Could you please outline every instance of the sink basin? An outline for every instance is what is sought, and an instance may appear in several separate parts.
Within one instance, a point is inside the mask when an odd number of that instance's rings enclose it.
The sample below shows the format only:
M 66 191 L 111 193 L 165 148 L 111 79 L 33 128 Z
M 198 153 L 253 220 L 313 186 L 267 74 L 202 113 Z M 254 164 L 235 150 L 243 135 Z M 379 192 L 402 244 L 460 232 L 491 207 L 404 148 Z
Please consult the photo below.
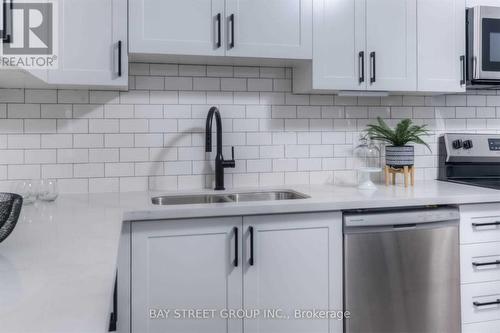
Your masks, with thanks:
M 273 191 L 251 192 L 216 194 L 187 195 L 167 196 L 160 196 L 151 198 L 154 205 L 172 205 L 195 204 L 227 203 L 249 202 L 264 201 L 294 200 L 301 199 L 306 199 L 310 197 L 301 193 L 289 190 L 285 190 L 281 191 Z

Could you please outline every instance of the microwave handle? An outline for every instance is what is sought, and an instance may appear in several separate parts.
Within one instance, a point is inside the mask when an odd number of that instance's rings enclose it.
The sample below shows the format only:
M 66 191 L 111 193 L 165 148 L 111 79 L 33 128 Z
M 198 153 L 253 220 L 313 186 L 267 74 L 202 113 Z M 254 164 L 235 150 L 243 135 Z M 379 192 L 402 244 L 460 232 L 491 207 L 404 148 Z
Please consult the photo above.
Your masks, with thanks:
M 473 79 L 477 79 L 477 65 L 478 61 L 477 60 L 477 56 L 474 56 L 473 59 Z
M 460 86 L 465 85 L 466 81 L 466 67 L 465 56 L 463 55 L 461 56 L 460 57 L 461 73 Z

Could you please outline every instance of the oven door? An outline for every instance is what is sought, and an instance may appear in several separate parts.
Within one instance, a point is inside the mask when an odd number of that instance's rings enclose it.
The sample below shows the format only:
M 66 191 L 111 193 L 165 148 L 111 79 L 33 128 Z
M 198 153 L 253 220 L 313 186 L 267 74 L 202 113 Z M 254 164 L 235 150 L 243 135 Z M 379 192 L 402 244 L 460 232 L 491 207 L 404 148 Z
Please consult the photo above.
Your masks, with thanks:
M 492 7 L 482 6 L 478 8 L 478 14 L 475 18 L 475 36 L 476 42 L 473 63 L 475 73 L 474 78 L 477 80 L 500 80 L 500 7 Z

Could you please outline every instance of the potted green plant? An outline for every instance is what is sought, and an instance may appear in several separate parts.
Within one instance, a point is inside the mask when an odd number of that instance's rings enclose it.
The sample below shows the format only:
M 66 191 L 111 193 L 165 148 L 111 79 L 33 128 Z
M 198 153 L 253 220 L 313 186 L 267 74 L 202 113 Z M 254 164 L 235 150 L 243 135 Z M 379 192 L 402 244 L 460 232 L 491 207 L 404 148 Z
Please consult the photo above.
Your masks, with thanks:
M 397 168 L 414 165 L 414 146 L 407 144 L 412 143 L 425 145 L 430 151 L 430 146 L 421 138 L 429 133 L 426 125 L 414 125 L 411 119 L 404 119 L 399 122 L 394 129 L 390 128 L 382 118 L 377 118 L 379 124 L 371 124 L 367 125 L 367 132 L 369 137 L 373 140 L 377 140 L 386 143 L 385 151 L 386 165 Z

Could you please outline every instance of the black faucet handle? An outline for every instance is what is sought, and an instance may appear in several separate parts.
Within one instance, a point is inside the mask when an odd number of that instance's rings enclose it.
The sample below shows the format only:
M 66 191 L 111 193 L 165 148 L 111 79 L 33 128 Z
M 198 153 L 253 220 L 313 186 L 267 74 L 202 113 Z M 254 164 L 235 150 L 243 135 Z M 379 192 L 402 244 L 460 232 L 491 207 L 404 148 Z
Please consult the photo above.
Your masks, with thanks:
M 234 146 L 232 146 L 231 153 L 232 153 L 232 157 L 231 160 L 226 160 L 222 161 L 222 164 L 224 168 L 235 168 L 235 161 L 234 150 Z

